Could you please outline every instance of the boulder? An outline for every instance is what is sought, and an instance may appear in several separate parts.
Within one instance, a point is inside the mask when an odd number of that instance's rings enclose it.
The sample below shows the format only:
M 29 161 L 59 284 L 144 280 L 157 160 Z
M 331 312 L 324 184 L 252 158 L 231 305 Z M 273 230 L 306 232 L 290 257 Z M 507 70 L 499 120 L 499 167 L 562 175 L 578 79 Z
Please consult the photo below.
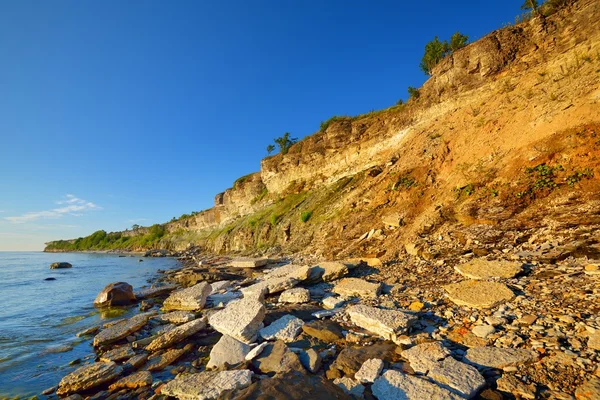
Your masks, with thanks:
M 104 363 L 100 362 L 89 365 L 83 366 L 62 378 L 56 391 L 57 395 L 63 396 L 82 391 L 88 390 L 98 386 L 103 385 L 112 381 L 120 375 L 122 371 L 122 367 L 118 366 L 115 362 Z
M 316 373 L 321 367 L 322 360 L 318 352 L 313 349 L 312 347 L 307 350 L 299 351 L 298 356 L 301 363 L 306 369 L 308 371 L 312 373 Z
M 344 278 L 337 283 L 333 288 L 333 292 L 346 297 L 350 297 L 355 296 L 369 298 L 376 298 L 380 294 L 382 285 L 379 283 L 373 283 L 357 278 Z
M 369 359 L 363 363 L 361 367 L 355 374 L 355 378 L 358 382 L 363 383 L 373 383 L 380 374 L 384 368 L 384 364 L 383 360 L 374 358 L 373 359 Z
M 503 348 L 493 347 L 478 347 L 467 350 L 465 361 L 477 367 L 484 367 L 501 369 L 507 367 L 525 363 L 534 359 L 535 355 L 532 351 L 524 349 Z
M 210 369 L 223 367 L 226 363 L 231 366 L 245 361 L 245 357 L 250 351 L 250 346 L 227 335 L 223 335 L 217 344 L 215 344 L 210 353 L 210 357 L 206 367 Z
M 139 371 L 123 378 L 114 383 L 109 386 L 109 390 L 114 391 L 118 391 L 122 389 L 137 389 L 141 387 L 150 386 L 152 383 L 152 374 L 148 371 Z
M 381 309 L 363 305 L 357 305 L 348 308 L 347 312 L 352 322 L 359 326 L 384 338 L 389 340 L 396 341 L 398 336 L 404 334 L 412 325 L 417 319 L 412 315 L 401 311 Z
M 55 262 L 50 265 L 50 269 L 60 269 L 71 268 L 72 266 L 73 265 L 67 262 Z
M 281 340 L 285 342 L 293 342 L 295 339 L 302 330 L 304 322 L 300 319 L 290 314 L 288 314 L 275 321 L 266 327 L 259 330 L 259 335 L 266 340 Z
M 275 343 L 267 345 L 257 358 L 252 361 L 254 367 L 264 373 L 281 373 L 293 371 L 304 372 L 304 368 L 301 363 L 297 355 L 291 351 L 289 349 L 283 341 L 276 341 Z
M 94 338 L 93 342 L 94 346 L 102 346 L 125 338 L 136 332 L 145 326 L 151 316 L 156 314 L 151 312 L 136 315 L 131 318 L 122 320 L 112 325 L 98 333 Z
M 263 321 L 266 310 L 264 305 L 260 302 L 256 300 L 243 298 L 243 299 L 230 303 L 222 310 L 214 314 L 209 317 L 209 323 L 216 331 L 230 336 L 245 343 L 251 343 L 255 341 L 259 329 Z
M 477 325 L 472 329 L 472 333 L 476 336 L 482 338 L 487 338 L 487 337 L 495 332 L 495 328 L 491 325 Z
M 491 261 L 481 258 L 477 258 L 466 263 L 455 266 L 454 269 L 460 274 L 468 278 L 473 279 L 505 278 L 512 278 L 522 272 L 522 263 L 506 261 Z
M 332 321 L 326 320 L 319 320 L 315 321 L 312 321 L 303 325 L 302 328 L 305 334 L 317 338 L 317 339 L 327 343 L 331 343 L 335 342 L 344 338 L 344 336 L 341 327 L 336 323 Z
M 407 375 L 401 372 L 393 370 L 386 370 L 382 376 L 375 380 L 371 388 L 373 395 L 380 400 L 394 399 L 415 400 L 431 399 L 460 400 L 462 397 L 425 379 L 412 375 Z
M 342 389 L 346 393 L 356 398 L 362 398 L 365 388 L 361 383 L 351 378 L 347 377 L 343 377 L 341 378 L 337 378 L 332 382 Z
M 269 344 L 268 342 L 264 342 L 258 345 L 257 345 L 253 348 L 246 354 L 245 359 L 247 361 L 251 361 L 255 358 L 259 356 L 262 352 Z
M 439 342 L 428 342 L 415 345 L 409 349 L 402 351 L 401 355 L 409 361 L 412 369 L 416 372 L 424 374 L 437 364 L 437 362 L 444 359 L 452 353 Z
M 171 347 L 188 337 L 198 332 L 202 329 L 206 327 L 207 319 L 204 317 L 186 323 L 177 327 L 158 337 L 145 347 L 149 351 L 154 351 Z
M 308 278 L 308 282 L 317 282 L 321 281 L 328 282 L 345 277 L 349 272 L 349 266 L 341 262 L 322 262 L 317 265 L 311 267 L 310 275 Z
M 195 374 L 185 374 L 179 375 L 174 379 L 166 384 L 161 390 L 161 394 L 169 396 L 175 397 L 181 400 L 213 400 L 219 398 L 222 393 L 244 388 L 250 385 L 253 373 L 249 370 L 234 370 L 232 371 L 206 371 Z
M 505 285 L 501 283 L 479 280 L 468 280 L 457 283 L 444 286 L 449 299 L 457 305 L 478 308 L 490 308 L 502 303 L 512 300 L 515 296 L 513 292 Z
M 288 303 L 297 304 L 306 303 L 310 301 L 310 293 L 308 289 L 302 288 L 293 288 L 284 291 L 280 294 L 278 302 L 283 303 Z
M 115 282 L 106 286 L 98 295 L 94 301 L 94 305 L 100 307 L 106 307 L 115 306 L 128 305 L 136 301 L 136 298 L 133 292 L 133 287 L 125 282 Z
M 477 393 L 486 383 L 484 378 L 474 367 L 458 361 L 451 357 L 444 358 L 444 360 L 434 364 L 430 369 L 427 375 L 432 380 L 441 385 L 449 388 L 455 392 L 466 398 L 473 398 Z
M 178 310 L 197 311 L 203 308 L 211 291 L 211 285 L 205 282 L 201 282 L 191 287 L 174 292 L 167 298 L 163 304 L 163 307 L 167 310 Z

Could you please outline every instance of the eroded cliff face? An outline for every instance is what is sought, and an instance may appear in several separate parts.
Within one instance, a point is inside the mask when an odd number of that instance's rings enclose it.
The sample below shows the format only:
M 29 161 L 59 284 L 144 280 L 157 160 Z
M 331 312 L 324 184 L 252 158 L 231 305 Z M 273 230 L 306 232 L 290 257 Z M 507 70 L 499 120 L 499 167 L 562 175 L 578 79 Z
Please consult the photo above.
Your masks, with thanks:
M 169 235 L 159 245 L 175 249 L 184 248 L 191 243 L 204 245 L 207 250 L 217 252 L 304 252 L 332 257 L 364 254 L 392 256 L 407 244 L 435 232 L 473 231 L 475 237 L 490 226 L 505 232 L 516 227 L 563 226 L 559 215 L 551 210 L 561 203 L 565 215 L 576 216 L 597 202 L 600 171 L 599 153 L 600 120 L 600 2 L 593 0 L 582 0 L 546 19 L 536 18 L 528 22 L 493 32 L 444 59 L 420 90 L 420 96 L 407 104 L 353 118 L 343 118 L 292 146 L 286 155 L 279 154 L 262 160 L 260 172 L 243 177 L 230 189 L 216 196 L 215 206 L 192 217 L 166 224 Z M 540 164 L 550 167 L 553 186 L 537 175 Z M 574 217 L 583 225 L 585 219 Z M 574 183 L 572 176 L 581 175 Z

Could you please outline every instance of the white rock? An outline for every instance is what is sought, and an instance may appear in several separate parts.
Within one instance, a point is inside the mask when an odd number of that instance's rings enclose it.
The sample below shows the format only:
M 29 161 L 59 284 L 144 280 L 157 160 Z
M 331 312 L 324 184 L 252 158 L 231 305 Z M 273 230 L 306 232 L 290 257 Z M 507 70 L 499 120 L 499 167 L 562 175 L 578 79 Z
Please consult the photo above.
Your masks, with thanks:
M 322 304 L 325 309 L 329 309 L 329 310 L 333 309 L 338 308 L 344 305 L 345 301 L 344 299 L 338 296 L 332 296 L 334 295 L 326 297 L 322 300 Z
M 191 287 L 173 292 L 163 303 L 163 307 L 167 310 L 182 310 L 195 311 L 200 310 L 204 307 L 207 298 L 211 291 L 211 285 L 205 282 L 201 282 Z
M 411 366 L 415 372 L 423 373 L 424 374 L 440 361 L 449 356 L 452 353 L 439 342 L 429 342 L 416 345 L 406 350 L 402 351 L 401 355 L 408 360 Z
M 251 361 L 255 358 L 259 356 L 268 344 L 268 342 L 264 342 L 258 345 L 257 345 L 249 351 L 245 357 L 246 362 L 247 361 Z
M 280 294 L 279 301 L 281 303 L 293 303 L 295 304 L 306 303 L 310 301 L 310 293 L 308 289 L 302 288 L 293 288 L 284 291 Z
M 250 346 L 235 339 L 227 335 L 223 335 L 219 341 L 214 346 L 211 351 L 209 361 L 207 364 L 207 368 L 216 368 L 224 366 L 225 364 L 234 365 L 244 361 L 250 350 Z
M 394 341 L 400 335 L 404 334 L 412 324 L 416 321 L 416 317 L 405 312 L 393 310 L 386 310 L 363 305 L 358 305 L 347 308 L 347 311 L 353 323 L 386 339 Z
M 292 315 L 285 315 L 259 331 L 259 335 L 266 340 L 281 340 L 285 342 L 290 342 L 294 341 L 301 331 L 304 324 L 302 320 Z
M 443 360 L 433 365 L 429 371 L 427 376 L 439 384 L 449 387 L 459 394 L 467 398 L 472 398 L 486 383 L 484 378 L 474 367 L 458 361 L 451 357 L 448 357 Z
M 477 367 L 486 367 L 502 369 L 502 368 L 528 362 L 534 358 L 534 353 L 531 351 L 523 349 L 502 348 L 494 347 L 479 347 L 475 348 L 471 348 L 466 352 L 465 361 Z
M 362 398 L 364 391 L 364 386 L 360 383 L 348 377 L 344 377 L 340 378 L 336 378 L 333 383 L 340 387 L 345 393 Z
M 245 298 L 228 304 L 226 308 L 214 314 L 209 317 L 209 323 L 216 331 L 230 336 L 245 343 L 253 343 L 256 339 L 257 333 L 263 321 L 265 314 L 265 306 L 258 301 Z
M 181 325 L 154 339 L 145 349 L 149 351 L 154 351 L 167 348 L 198 332 L 202 329 L 206 327 L 206 318 L 204 317 Z
M 384 362 L 380 359 L 369 359 L 363 363 L 361 367 L 355 374 L 355 379 L 362 383 L 373 383 L 382 371 L 384 366 Z
M 379 283 L 373 283 L 357 278 L 343 278 L 333 287 L 333 292 L 346 297 L 359 296 L 357 297 L 376 298 L 380 294 L 382 285 Z
M 450 300 L 458 305 L 477 308 L 490 308 L 507 301 L 512 300 L 515 296 L 513 292 L 503 283 L 478 280 L 468 280 L 457 283 L 451 284 L 444 286 Z
M 263 258 L 254 259 L 250 258 L 240 258 L 231 261 L 230 264 L 232 267 L 239 268 L 256 268 L 264 266 L 268 264 L 269 259 Z
M 188 322 L 196 319 L 195 314 L 188 311 L 179 310 L 181 311 L 175 311 L 159 315 L 154 318 L 156 319 L 173 324 L 179 324 Z
M 218 398 L 224 391 L 244 388 L 250 385 L 253 373 L 249 370 L 233 370 L 231 371 L 207 371 L 195 374 L 179 375 L 174 379 L 167 383 L 161 390 L 161 394 L 175 397 L 181 400 L 213 400 Z
M 495 332 L 495 328 L 493 326 L 489 325 L 477 325 L 479 326 L 475 326 L 472 330 L 472 333 L 476 336 L 481 338 L 485 338 Z
M 462 275 L 471 279 L 487 279 L 496 277 L 503 278 L 512 278 L 522 271 L 522 263 L 505 261 L 491 261 L 481 258 L 477 258 L 470 261 L 465 264 L 461 264 L 454 267 L 455 270 Z
M 460 400 L 462 397 L 452 392 L 426 380 L 413 375 L 407 375 L 395 370 L 386 370 L 384 374 L 375 381 L 371 388 L 373 395 L 380 400 L 390 400 L 394 399 L 403 400 L 425 400 L 429 399 Z
M 230 287 L 232 283 L 231 281 L 225 280 L 223 281 L 219 281 L 211 283 L 211 294 L 213 294 L 226 289 Z

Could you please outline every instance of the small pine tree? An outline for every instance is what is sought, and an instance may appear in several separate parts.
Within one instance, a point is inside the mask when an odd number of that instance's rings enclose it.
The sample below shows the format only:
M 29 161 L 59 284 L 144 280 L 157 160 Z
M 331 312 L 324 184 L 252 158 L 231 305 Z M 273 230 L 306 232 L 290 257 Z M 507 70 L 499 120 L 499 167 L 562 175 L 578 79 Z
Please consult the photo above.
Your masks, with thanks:
M 274 141 L 278 146 L 282 155 L 284 155 L 288 153 L 289 149 L 293 144 L 297 142 L 297 138 L 290 138 L 290 134 L 291 133 L 287 132 L 281 137 L 277 137 L 279 138 L 274 139 Z
M 266 149 L 269 156 L 275 149 L 275 146 L 273 144 L 269 144 Z
M 420 67 L 422 71 L 429 75 L 433 74 L 432 73 L 432 69 L 446 56 L 449 51 L 449 44 L 445 41 L 443 42 L 439 40 L 438 36 L 435 36 L 433 40 L 427 43 L 425 47 L 425 53 L 421 61 Z
M 465 46 L 468 42 L 468 36 L 462 34 L 458 31 L 452 35 L 450 39 L 449 46 L 449 50 L 450 52 L 454 52 Z

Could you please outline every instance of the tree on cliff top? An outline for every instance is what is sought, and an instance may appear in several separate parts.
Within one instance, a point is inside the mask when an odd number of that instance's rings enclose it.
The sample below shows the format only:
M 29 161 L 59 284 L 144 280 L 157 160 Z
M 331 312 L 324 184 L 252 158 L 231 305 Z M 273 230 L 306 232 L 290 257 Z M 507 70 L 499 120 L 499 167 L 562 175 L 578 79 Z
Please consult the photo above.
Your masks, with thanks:
M 443 42 L 439 40 L 438 36 L 435 36 L 433 40 L 427 43 L 425 47 L 425 53 L 421 61 L 420 67 L 425 74 L 431 75 L 433 69 L 445 56 L 449 50 L 449 44 L 445 41 Z
M 290 134 L 291 133 L 287 132 L 281 137 L 277 137 L 279 138 L 274 139 L 274 141 L 278 146 L 282 155 L 285 155 L 293 144 L 297 142 L 297 138 L 290 138 Z
M 537 0 L 525 0 L 525 1 L 521 7 L 522 10 L 527 10 L 525 11 L 531 10 L 533 14 L 537 14 L 538 6 L 539 6 Z

